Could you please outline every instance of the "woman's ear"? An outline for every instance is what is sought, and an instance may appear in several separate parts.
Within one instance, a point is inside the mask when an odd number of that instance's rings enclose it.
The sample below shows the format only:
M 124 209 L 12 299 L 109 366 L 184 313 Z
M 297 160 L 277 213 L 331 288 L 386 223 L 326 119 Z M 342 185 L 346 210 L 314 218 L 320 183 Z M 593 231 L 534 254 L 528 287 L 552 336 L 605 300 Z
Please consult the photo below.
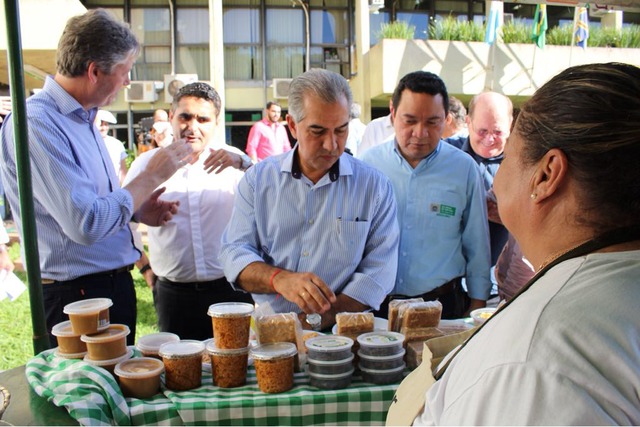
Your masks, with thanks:
M 566 181 L 568 169 L 568 160 L 564 152 L 556 147 L 548 151 L 539 162 L 531 180 L 531 190 L 532 198 L 539 202 L 555 194 L 558 190 Z

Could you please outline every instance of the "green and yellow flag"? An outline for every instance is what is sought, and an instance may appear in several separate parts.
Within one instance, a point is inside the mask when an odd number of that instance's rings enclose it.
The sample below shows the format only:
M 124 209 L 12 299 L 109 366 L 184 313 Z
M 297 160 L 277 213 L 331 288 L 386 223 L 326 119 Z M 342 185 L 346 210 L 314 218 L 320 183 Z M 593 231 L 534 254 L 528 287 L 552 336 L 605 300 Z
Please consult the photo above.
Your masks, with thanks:
M 545 45 L 545 41 L 546 31 L 548 27 L 547 22 L 546 4 L 538 4 L 536 8 L 533 25 L 531 38 L 538 47 L 542 49 Z

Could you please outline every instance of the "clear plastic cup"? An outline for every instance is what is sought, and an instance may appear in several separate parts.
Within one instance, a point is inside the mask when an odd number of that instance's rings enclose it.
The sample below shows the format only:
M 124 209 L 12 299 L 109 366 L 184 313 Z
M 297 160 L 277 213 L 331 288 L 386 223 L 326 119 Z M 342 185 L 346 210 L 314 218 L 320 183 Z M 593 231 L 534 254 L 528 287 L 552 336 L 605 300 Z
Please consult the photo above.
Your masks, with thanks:
M 180 339 L 178 335 L 166 332 L 159 332 L 145 335 L 139 338 L 136 344 L 136 347 L 144 357 L 153 357 L 161 359 L 158 353 L 160 346 L 168 342 L 178 342 Z
M 403 379 L 404 375 L 405 364 L 403 362 L 402 365 L 396 368 L 390 369 L 381 370 L 369 369 L 365 368 L 360 365 L 360 369 L 363 381 L 371 383 L 380 385 L 396 383 Z
M 68 304 L 64 307 L 63 312 L 68 315 L 71 322 L 73 332 L 79 335 L 88 334 L 94 334 L 107 328 L 110 324 L 109 309 L 113 304 L 112 300 L 108 298 L 96 298 L 83 300 Z
M 172 390 L 181 391 L 196 388 L 201 386 L 202 372 L 202 357 L 205 350 L 205 346 L 201 341 L 191 340 L 182 340 L 178 342 L 171 342 L 163 344 L 159 350 L 159 354 L 162 358 L 165 368 L 165 377 L 166 387 Z
M 246 383 L 249 347 L 241 349 L 220 349 L 215 346 L 215 342 L 210 342 L 206 347 L 207 352 L 210 356 L 211 360 L 211 367 L 214 384 L 222 388 L 230 388 L 242 386 Z
M 84 362 L 88 363 L 95 366 L 100 367 L 106 370 L 113 375 L 114 373 L 115 366 L 119 363 L 129 359 L 133 356 L 133 350 L 130 348 L 128 348 L 126 353 L 119 357 L 113 359 L 105 360 L 94 360 L 90 359 L 88 354 L 83 358 Z
M 127 325 L 119 324 L 112 324 L 106 329 L 96 334 L 90 335 L 81 335 L 81 340 L 87 345 L 88 357 L 93 360 L 107 360 L 116 358 L 123 355 L 127 352 L 126 337 L 130 334 L 130 330 Z
M 403 345 L 405 337 L 403 334 L 389 331 L 377 331 L 373 332 L 362 334 L 357 337 L 357 340 L 360 345 L 360 352 L 365 356 L 389 356 L 396 355 L 403 351 Z
M 305 343 L 307 350 L 309 359 L 321 361 L 330 361 L 343 360 L 350 357 L 352 354 L 352 347 L 354 342 L 350 337 L 335 335 L 323 335 L 308 339 Z
M 261 391 L 265 393 L 278 393 L 286 391 L 293 387 L 294 358 L 297 353 L 296 344 L 284 342 L 257 346 L 251 349 L 251 354 L 253 358 L 255 367 L 258 385 Z
M 250 328 L 251 316 L 254 310 L 254 306 L 252 304 L 236 302 L 222 303 L 214 304 L 209 307 L 208 314 L 212 319 L 213 333 L 216 345 L 220 349 L 238 349 L 247 347 L 249 343 Z
M 80 339 L 80 335 L 73 332 L 70 321 L 65 321 L 55 325 L 52 329 L 52 335 L 56 336 L 58 343 L 58 355 L 64 357 L 68 357 L 71 355 L 82 355 L 78 358 L 82 358 L 87 352 L 87 345 Z
M 119 384 L 124 396 L 145 399 L 153 396 L 160 391 L 160 378 L 161 374 L 164 370 L 164 365 L 162 361 L 151 357 L 141 357 L 127 360 L 119 363 L 115 366 L 114 371 L 115 375 L 119 377 Z
M 343 373 L 337 374 L 324 374 L 309 372 L 310 381 L 310 385 L 323 389 L 333 390 L 346 388 L 351 384 L 352 376 L 354 369 L 352 368 L 348 371 Z

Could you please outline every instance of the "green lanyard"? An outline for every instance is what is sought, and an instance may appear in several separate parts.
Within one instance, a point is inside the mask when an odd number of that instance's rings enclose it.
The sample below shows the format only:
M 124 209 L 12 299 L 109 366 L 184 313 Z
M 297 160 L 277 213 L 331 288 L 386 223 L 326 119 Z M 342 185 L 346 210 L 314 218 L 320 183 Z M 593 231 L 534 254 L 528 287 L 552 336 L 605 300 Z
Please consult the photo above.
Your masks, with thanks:
M 513 298 L 501 307 L 488 319 L 480 326 L 476 330 L 458 349 L 454 355 L 436 372 L 435 377 L 436 381 L 440 379 L 452 361 L 474 336 L 501 311 L 511 304 L 514 300 L 525 292 L 540 278 L 550 269 L 560 263 L 570 259 L 586 255 L 606 247 L 622 243 L 630 242 L 636 240 L 640 240 L 640 226 L 635 225 L 633 226 L 619 228 L 606 232 L 601 235 L 587 241 L 557 257 L 538 271 L 520 290 Z

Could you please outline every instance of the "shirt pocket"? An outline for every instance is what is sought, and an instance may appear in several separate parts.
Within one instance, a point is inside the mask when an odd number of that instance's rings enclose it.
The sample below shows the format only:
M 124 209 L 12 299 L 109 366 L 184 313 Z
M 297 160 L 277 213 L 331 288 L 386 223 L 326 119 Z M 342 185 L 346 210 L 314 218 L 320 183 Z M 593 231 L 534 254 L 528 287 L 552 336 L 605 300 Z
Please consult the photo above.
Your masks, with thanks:
M 460 194 L 450 190 L 439 190 L 435 189 L 429 191 L 429 196 L 427 200 L 426 206 L 422 206 L 428 219 L 427 224 L 428 228 L 438 230 L 439 233 L 449 234 L 460 233 L 460 229 L 461 219 L 465 204 L 463 199 Z
M 345 262 L 343 256 L 353 257 L 358 254 L 358 259 L 360 259 L 365 247 L 370 227 L 370 222 L 362 220 L 357 221 L 337 220 L 336 239 L 336 243 L 341 254 L 334 254 L 341 258 L 341 263 Z

